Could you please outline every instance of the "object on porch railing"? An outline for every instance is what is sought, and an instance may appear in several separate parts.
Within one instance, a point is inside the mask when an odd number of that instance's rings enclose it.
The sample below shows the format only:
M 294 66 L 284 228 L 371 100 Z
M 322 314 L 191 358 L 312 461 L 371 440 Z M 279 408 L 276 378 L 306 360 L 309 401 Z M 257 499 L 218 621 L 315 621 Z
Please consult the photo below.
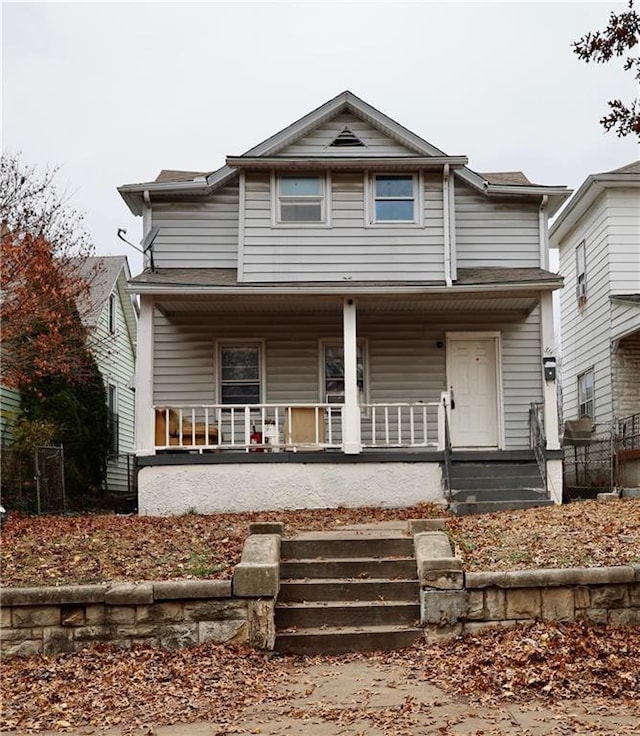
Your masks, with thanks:
M 286 410 L 283 430 L 285 445 L 294 451 L 298 449 L 311 450 L 321 450 L 325 444 L 325 410 L 320 407 L 291 407 Z
M 203 422 L 188 421 L 182 412 L 179 413 L 172 409 L 166 408 L 156 408 L 155 413 L 155 440 L 156 446 L 205 446 L 218 445 L 222 440 L 222 435 L 216 424 L 207 424 Z
M 530 441 L 543 483 L 546 491 L 547 487 L 547 480 L 545 450 L 546 450 L 546 439 L 540 419 L 542 409 L 540 404 L 536 402 L 531 402 L 529 412 L 529 421 Z

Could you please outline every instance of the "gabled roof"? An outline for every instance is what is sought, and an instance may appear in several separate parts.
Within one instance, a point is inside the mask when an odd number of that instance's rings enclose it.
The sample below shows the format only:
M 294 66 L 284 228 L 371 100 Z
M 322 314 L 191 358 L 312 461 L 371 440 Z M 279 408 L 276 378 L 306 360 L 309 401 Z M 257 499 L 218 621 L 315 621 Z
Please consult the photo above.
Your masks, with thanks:
M 615 170 L 589 175 L 567 203 L 551 227 L 549 236 L 555 247 L 559 247 L 560 242 L 573 228 L 600 195 L 608 188 L 640 188 L 640 159 Z
M 451 157 L 349 91 L 344 91 L 335 97 L 239 156 L 231 157 L 234 167 L 228 164 L 206 175 L 199 172 L 171 172 L 175 177 L 169 181 L 166 170 L 153 182 L 124 185 L 117 189 L 135 215 L 141 214 L 145 193 L 205 196 L 237 177 L 237 167 L 244 159 L 248 164 L 250 159 L 275 157 L 286 148 L 336 116 L 345 112 L 355 115 L 413 152 L 417 158 L 440 158 L 442 164 L 450 161 L 456 175 L 468 184 L 490 196 L 523 196 L 548 197 L 548 213 L 552 216 L 571 192 L 564 186 L 545 186 L 532 184 L 521 174 L 515 182 L 512 172 L 504 175 L 493 174 L 493 180 L 488 179 L 466 167 L 466 157 L 459 156 Z M 190 179 L 184 176 L 194 174 Z
M 82 259 L 78 263 L 78 270 L 81 276 L 89 281 L 90 286 L 89 295 L 90 304 L 83 310 L 82 319 L 85 325 L 90 329 L 94 329 L 98 324 L 112 292 L 117 289 L 123 308 L 130 338 L 135 351 L 135 345 L 137 330 L 137 306 L 135 301 L 127 291 L 127 282 L 131 277 L 127 256 L 94 256 Z

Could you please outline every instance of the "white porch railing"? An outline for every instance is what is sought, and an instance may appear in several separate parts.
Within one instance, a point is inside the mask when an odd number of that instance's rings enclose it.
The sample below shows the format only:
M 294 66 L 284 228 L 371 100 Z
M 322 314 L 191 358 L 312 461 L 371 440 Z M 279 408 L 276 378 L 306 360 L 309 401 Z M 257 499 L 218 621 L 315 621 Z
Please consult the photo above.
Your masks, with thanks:
M 343 404 L 319 404 L 189 405 L 171 405 L 155 406 L 155 450 L 183 449 L 193 451 L 238 450 L 250 452 L 343 449 L 342 417 Z M 441 447 L 441 405 L 437 402 L 367 404 L 361 406 L 361 440 L 363 448 L 408 448 Z

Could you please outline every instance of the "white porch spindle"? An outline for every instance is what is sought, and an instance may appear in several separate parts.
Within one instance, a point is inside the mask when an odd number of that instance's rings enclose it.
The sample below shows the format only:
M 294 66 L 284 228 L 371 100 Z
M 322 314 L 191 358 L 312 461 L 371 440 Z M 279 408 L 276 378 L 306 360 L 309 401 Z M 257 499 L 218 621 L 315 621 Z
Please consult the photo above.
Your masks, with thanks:
M 345 454 L 358 454 L 362 451 L 361 439 L 360 416 L 357 376 L 357 347 L 356 308 L 353 299 L 345 299 L 343 303 L 343 341 L 344 363 L 344 388 L 345 392 L 342 418 L 343 440 L 343 447 Z

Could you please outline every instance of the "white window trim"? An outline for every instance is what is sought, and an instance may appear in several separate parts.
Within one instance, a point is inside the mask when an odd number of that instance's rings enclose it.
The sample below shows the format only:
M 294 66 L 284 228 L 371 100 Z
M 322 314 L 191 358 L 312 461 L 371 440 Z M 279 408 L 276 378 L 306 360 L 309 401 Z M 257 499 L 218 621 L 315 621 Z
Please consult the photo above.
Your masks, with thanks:
M 368 169 L 364 174 L 365 227 L 380 228 L 411 228 L 424 227 L 424 181 L 423 172 L 411 173 L 395 171 L 383 172 Z M 413 178 L 414 219 L 411 221 L 393 220 L 376 221 L 375 216 L 375 186 L 376 176 L 386 176 L 405 176 Z
M 107 379 L 106 383 L 107 399 L 107 409 L 119 418 L 119 388 L 117 383 L 110 379 Z M 119 431 L 118 432 L 118 444 L 115 455 L 110 452 L 107 455 L 107 462 L 110 464 L 117 464 L 118 461 L 120 440 Z M 114 397 L 113 407 L 110 406 L 109 401 L 109 397 L 110 389 L 113 389 L 113 399 Z
M 330 173 L 299 172 L 299 176 L 314 176 L 320 180 L 322 189 L 321 198 L 321 220 L 314 222 L 280 222 L 280 176 L 294 175 L 293 173 L 272 171 L 270 183 L 271 201 L 271 227 L 279 229 L 297 229 L 330 228 L 332 223 L 332 187 Z
M 578 418 L 582 418 L 589 417 L 594 425 L 595 423 L 595 410 L 596 406 L 595 401 L 595 366 L 592 366 L 577 374 L 577 410 Z M 593 388 L 592 397 L 590 400 L 581 401 L 581 382 L 588 374 L 592 374 L 592 382 Z M 580 405 L 590 403 L 592 404 L 592 414 L 582 414 Z
M 581 304 L 588 298 L 588 278 L 586 252 L 586 242 L 584 239 L 576 246 L 575 253 L 576 277 L 576 297 Z M 580 272 L 578 266 L 580 258 L 580 252 L 582 252 L 583 270 Z M 583 274 L 583 279 L 580 283 L 580 275 Z
M 326 401 L 325 388 L 326 381 L 325 370 L 326 366 L 325 361 L 325 348 L 328 346 L 339 346 L 344 347 L 344 342 L 341 336 L 336 338 L 320 338 L 318 352 L 319 399 L 320 403 L 330 403 Z M 357 346 L 361 349 L 363 358 L 363 390 L 359 397 L 361 405 L 369 403 L 370 386 L 369 365 L 368 342 L 366 338 L 357 338 Z
M 266 391 L 266 361 L 265 340 L 258 338 L 234 339 L 225 339 L 216 340 L 214 346 L 214 364 L 215 368 L 214 372 L 215 384 L 215 403 L 222 405 L 221 374 L 221 352 L 223 348 L 230 347 L 257 347 L 259 352 L 259 371 L 260 391 L 259 404 L 265 403 Z
M 108 302 L 107 329 L 109 334 L 113 335 L 117 334 L 118 321 L 117 316 L 118 318 L 117 301 L 116 295 L 113 291 L 109 296 Z

